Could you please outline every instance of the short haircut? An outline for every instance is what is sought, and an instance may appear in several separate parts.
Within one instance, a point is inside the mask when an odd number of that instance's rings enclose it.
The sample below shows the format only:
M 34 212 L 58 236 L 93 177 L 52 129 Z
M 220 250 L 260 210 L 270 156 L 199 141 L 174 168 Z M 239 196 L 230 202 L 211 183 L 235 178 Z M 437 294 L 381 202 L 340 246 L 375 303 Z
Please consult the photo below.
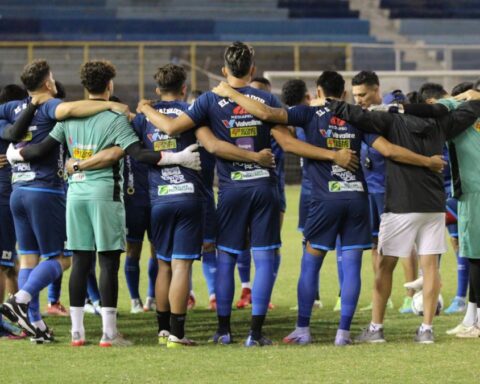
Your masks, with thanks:
M 64 86 L 61 82 L 56 80 L 55 83 L 56 89 L 57 87 L 57 92 L 55 96 L 55 98 L 61 99 L 65 99 L 66 97 L 66 91 Z
M 422 102 L 426 102 L 427 100 L 432 98 L 436 99 L 440 99 L 444 97 L 447 93 L 441 84 L 428 82 L 422 85 L 419 90 L 419 95 Z
M 413 91 L 406 94 L 406 97 L 409 104 L 417 104 L 421 103 L 420 96 L 418 92 L 417 91 Z
M 289 80 L 283 84 L 282 89 L 281 98 L 284 104 L 288 106 L 293 106 L 298 105 L 304 100 L 307 90 L 306 84 L 303 80 L 297 79 Z
M 241 78 L 247 75 L 250 69 L 254 62 L 254 50 L 250 47 L 242 42 L 236 41 L 226 48 L 224 54 L 224 61 L 225 65 L 230 71 L 233 76 L 237 78 Z
M 22 100 L 28 97 L 28 93 L 25 88 L 15 84 L 8 84 L 1 90 L 0 95 L 0 104 L 2 104 L 15 100 Z
M 80 73 L 81 83 L 89 93 L 94 94 L 99 94 L 104 93 L 109 83 L 116 75 L 116 71 L 114 66 L 109 61 L 103 60 L 93 60 L 95 61 L 90 61 L 82 65 Z
M 263 77 L 255 77 L 250 81 L 253 82 L 257 82 L 263 84 L 267 86 L 271 86 L 271 83 L 267 78 Z
M 472 82 L 462 82 L 453 87 L 451 92 L 451 96 L 455 96 L 464 92 L 468 90 L 473 89 L 474 83 Z
M 187 77 L 186 71 L 183 67 L 173 64 L 168 64 L 158 68 L 154 78 L 161 93 L 180 93 L 184 84 L 185 84 Z
M 341 75 L 337 72 L 333 71 L 325 71 L 317 78 L 316 85 L 319 87 L 321 87 L 326 97 L 336 97 L 338 98 L 342 96 L 345 90 L 345 81 Z
M 352 86 L 364 85 L 371 86 L 379 86 L 380 84 L 379 79 L 376 73 L 372 71 L 361 71 L 352 78 Z
M 24 85 L 28 91 L 34 91 L 40 88 L 43 84 L 50 73 L 50 68 L 46 60 L 40 59 L 33 61 L 25 66 L 21 75 L 21 80 Z

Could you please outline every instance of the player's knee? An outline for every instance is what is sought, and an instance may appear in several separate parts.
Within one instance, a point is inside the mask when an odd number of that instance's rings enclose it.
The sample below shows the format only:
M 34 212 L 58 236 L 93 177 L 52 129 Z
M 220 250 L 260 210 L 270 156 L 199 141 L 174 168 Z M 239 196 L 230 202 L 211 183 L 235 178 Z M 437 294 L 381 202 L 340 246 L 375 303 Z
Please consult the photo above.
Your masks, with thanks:
M 141 255 L 142 247 L 142 242 L 127 242 L 126 247 L 126 251 L 127 257 L 130 257 L 140 259 Z
M 63 270 L 64 271 L 68 270 L 71 267 L 72 263 L 71 257 L 63 257 L 59 260 Z
M 306 251 L 313 256 L 318 257 L 324 256 L 326 252 L 318 249 L 313 248 L 310 243 L 311 242 L 307 242 L 306 247 Z
M 20 268 L 23 269 L 32 269 L 36 267 L 37 264 L 38 266 L 39 260 L 39 256 L 37 255 L 30 254 L 26 255 L 22 255 L 20 258 Z
M 206 243 L 203 243 L 203 252 L 211 252 L 215 251 L 215 243 L 208 242 L 204 242 Z

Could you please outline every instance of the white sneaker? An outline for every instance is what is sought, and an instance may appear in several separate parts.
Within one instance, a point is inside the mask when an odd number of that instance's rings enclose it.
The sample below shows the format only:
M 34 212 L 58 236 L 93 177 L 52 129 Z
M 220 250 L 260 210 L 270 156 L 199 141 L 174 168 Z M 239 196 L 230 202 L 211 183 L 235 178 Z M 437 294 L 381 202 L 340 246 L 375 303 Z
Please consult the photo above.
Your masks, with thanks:
M 117 333 L 114 337 L 110 337 L 104 333 L 100 341 L 99 346 L 102 347 L 126 347 L 134 345 L 131 341 L 127 340 L 119 333 Z
M 480 328 L 476 325 L 471 326 L 473 327 L 468 327 L 465 331 L 461 332 L 456 333 L 456 337 L 461 338 L 479 338 L 480 336 Z
M 101 316 L 101 308 L 98 302 L 93 303 L 89 300 L 85 303 L 84 308 L 85 313 L 93 314 L 94 315 Z
M 408 282 L 403 285 L 404 287 L 408 289 L 412 289 L 418 291 L 422 289 L 423 287 L 423 276 L 420 276 L 419 278 L 413 281 Z
M 463 333 L 467 331 L 467 330 L 472 327 L 465 326 L 462 322 L 455 327 L 451 329 L 446 331 L 446 334 L 449 335 L 456 335 L 459 333 Z
M 132 299 L 131 302 L 131 308 L 130 313 L 134 314 L 143 313 L 143 306 L 140 299 Z
M 156 306 L 155 299 L 154 297 L 147 296 L 145 300 L 145 303 L 143 307 L 144 312 L 154 311 L 156 310 Z

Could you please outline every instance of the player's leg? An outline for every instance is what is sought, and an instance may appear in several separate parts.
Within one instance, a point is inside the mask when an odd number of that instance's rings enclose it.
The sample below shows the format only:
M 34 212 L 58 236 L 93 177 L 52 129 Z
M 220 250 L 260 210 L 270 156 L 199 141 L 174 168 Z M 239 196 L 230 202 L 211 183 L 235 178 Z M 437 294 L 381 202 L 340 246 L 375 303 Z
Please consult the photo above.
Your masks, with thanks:
M 417 262 L 417 256 L 415 251 L 413 251 L 410 256 L 411 257 L 401 259 L 403 269 L 405 278 L 405 282 L 408 282 L 416 280 L 418 267 Z M 406 295 L 404 298 L 402 305 L 399 309 L 399 313 L 405 314 L 412 313 L 412 300 L 415 290 L 407 288 L 406 291 Z
M 91 265 L 87 277 L 87 299 L 85 303 L 84 308 L 85 312 L 96 315 L 101 315 L 101 309 L 100 296 L 96 274 L 96 252 L 91 262 Z
M 203 204 L 204 230 L 202 253 L 202 270 L 206 282 L 209 295 L 209 310 L 216 311 L 215 281 L 217 272 L 217 256 L 215 247 L 216 235 L 216 209 L 213 195 L 213 191 L 212 194 L 207 196 L 205 203 Z
M 336 251 L 336 255 L 337 271 L 339 283 L 339 288 L 337 300 L 333 310 L 336 312 L 341 311 L 341 289 L 343 282 L 344 277 L 343 273 L 342 262 L 342 248 L 340 236 L 337 236 L 336 246 L 335 247 Z
M 480 291 L 480 259 L 476 258 L 469 258 L 470 282 L 470 288 L 468 308 L 466 318 L 468 314 L 470 319 L 464 319 L 463 324 L 464 328 L 455 333 L 456 336 L 462 338 L 476 338 L 480 337 L 480 324 L 479 320 L 480 310 L 480 294 L 476 293 Z M 470 315 L 468 313 L 470 309 Z
M 159 267 L 154 247 L 150 239 L 150 257 L 148 261 L 148 278 L 147 295 L 144 304 L 144 311 L 146 312 L 155 310 L 155 286 L 157 278 L 158 270 Z M 148 229 L 149 237 L 151 239 L 150 231 Z
M 239 310 L 247 307 L 251 305 L 251 284 L 250 280 L 251 270 L 251 252 L 250 247 L 248 244 L 245 249 L 237 256 L 237 266 L 241 283 L 242 290 L 240 299 L 237 301 L 236 306 Z

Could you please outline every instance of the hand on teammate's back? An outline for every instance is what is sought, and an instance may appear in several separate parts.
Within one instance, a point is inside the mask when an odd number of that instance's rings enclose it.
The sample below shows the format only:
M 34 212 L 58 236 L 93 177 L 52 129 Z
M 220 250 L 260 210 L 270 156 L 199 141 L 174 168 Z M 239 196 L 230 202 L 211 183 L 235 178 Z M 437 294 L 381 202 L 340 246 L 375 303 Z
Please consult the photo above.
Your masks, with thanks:
M 198 151 L 198 144 L 192 144 L 183 150 L 179 152 L 162 152 L 162 157 L 158 164 L 160 166 L 171 165 L 175 164 L 198 171 L 202 170 L 201 169 L 201 164 L 200 155 Z
M 0 154 L 0 168 L 2 168 L 8 164 L 7 156 L 4 154 Z
M 122 114 L 126 115 L 128 119 L 130 116 L 130 111 L 128 105 L 116 102 L 109 101 L 110 109 L 111 110 L 116 112 Z
M 218 86 L 214 87 L 211 91 L 221 97 L 230 97 L 233 90 L 233 89 L 227 82 L 223 81 L 221 81 Z
M 32 95 L 31 103 L 35 105 L 40 105 L 44 103 L 53 98 L 51 94 L 46 92 L 41 92 L 43 93 L 37 93 Z
M 345 148 L 335 152 L 334 159 L 334 163 L 350 171 L 354 172 L 358 169 L 359 165 L 359 160 L 357 155 L 355 151 Z
M 457 95 L 458 96 L 454 96 L 454 100 L 455 99 L 459 101 L 480 100 L 480 91 L 479 91 L 471 89 L 469 90 L 467 90 L 467 91 Z
M 259 158 L 257 162 L 260 166 L 268 168 L 274 168 L 275 166 L 275 158 L 271 150 L 266 148 L 258 152 L 258 154 Z
M 444 168 L 447 164 L 442 155 L 435 155 L 430 157 L 430 164 L 428 168 L 432 171 L 434 172 L 441 173 L 443 172 Z
M 141 99 L 138 103 L 136 111 L 138 113 L 143 113 L 142 110 L 143 106 L 148 105 L 150 106 L 153 103 L 152 100 L 145 99 Z

